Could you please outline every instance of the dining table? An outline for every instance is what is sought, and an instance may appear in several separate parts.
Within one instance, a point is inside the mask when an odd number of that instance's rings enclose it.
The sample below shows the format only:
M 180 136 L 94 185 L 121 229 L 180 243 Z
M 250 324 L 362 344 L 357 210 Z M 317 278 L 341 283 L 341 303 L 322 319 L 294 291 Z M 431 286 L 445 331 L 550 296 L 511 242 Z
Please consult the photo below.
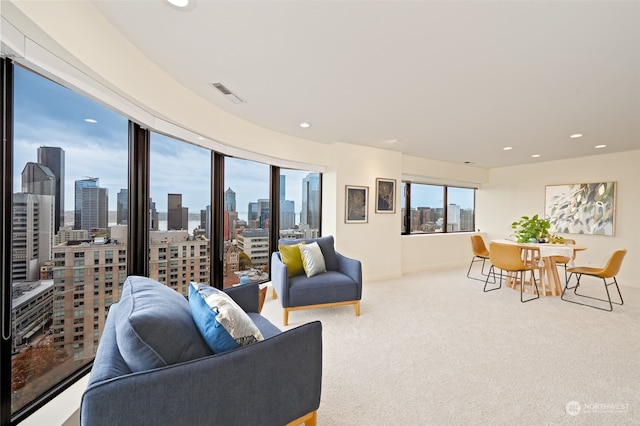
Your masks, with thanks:
M 572 244 L 556 243 L 535 243 L 531 242 L 523 243 L 506 239 L 497 239 L 492 241 L 493 243 L 517 245 L 521 250 L 523 260 L 533 266 L 535 270 L 538 270 L 541 289 L 539 289 L 540 295 L 551 296 L 561 296 L 564 282 L 561 279 L 557 269 L 556 256 L 562 256 L 570 259 L 568 266 L 573 266 L 573 262 L 574 256 L 576 251 L 586 250 L 586 247 Z M 515 275 L 508 277 L 506 284 L 508 287 L 516 289 L 520 284 Z M 523 291 L 530 293 L 535 291 L 531 282 L 528 283 L 532 285 L 523 287 Z

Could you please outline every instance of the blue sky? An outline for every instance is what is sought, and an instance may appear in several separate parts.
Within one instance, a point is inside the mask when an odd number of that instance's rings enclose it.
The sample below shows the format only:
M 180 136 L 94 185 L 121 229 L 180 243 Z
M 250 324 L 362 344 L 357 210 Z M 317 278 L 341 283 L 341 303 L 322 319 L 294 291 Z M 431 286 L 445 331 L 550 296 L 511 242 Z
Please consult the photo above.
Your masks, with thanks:
M 109 189 L 109 210 L 116 210 L 117 193 L 127 186 L 127 172 L 128 122 L 126 118 L 94 102 L 59 85 L 16 66 L 15 83 L 14 141 L 14 192 L 21 191 L 21 174 L 26 162 L 37 162 L 37 149 L 41 146 L 61 147 L 65 152 L 65 210 L 74 210 L 74 181 L 88 177 L 98 177 L 100 186 Z M 151 195 L 159 211 L 166 211 L 167 193 L 183 193 L 183 204 L 194 214 L 209 205 L 210 167 L 210 151 L 205 149 L 152 132 L 151 143 Z M 237 194 L 237 209 L 242 212 L 247 210 L 248 202 L 269 197 L 269 165 L 238 159 L 228 159 L 225 171 L 225 189 L 230 186 Z M 287 198 L 296 201 L 296 209 L 300 210 L 301 187 L 299 181 L 290 178 L 287 182 Z M 298 176 L 305 176 L 307 172 L 291 172 Z M 96 122 L 86 122 L 89 118 Z

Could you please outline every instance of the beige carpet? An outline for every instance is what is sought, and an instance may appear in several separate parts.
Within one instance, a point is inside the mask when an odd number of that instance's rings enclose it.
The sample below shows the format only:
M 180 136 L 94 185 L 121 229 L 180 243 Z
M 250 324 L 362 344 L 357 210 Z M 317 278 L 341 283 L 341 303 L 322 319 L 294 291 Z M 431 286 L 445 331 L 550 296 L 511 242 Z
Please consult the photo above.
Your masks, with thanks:
M 466 279 L 466 268 L 431 271 L 364 285 L 361 317 L 355 317 L 351 306 L 291 312 L 289 328 L 313 320 L 323 322 L 324 361 L 322 399 L 318 415 L 318 425 L 553 425 L 557 424 L 640 425 L 640 289 L 620 286 L 625 302 L 611 313 L 563 302 L 559 297 L 546 297 L 524 304 L 519 301 L 519 292 L 504 287 L 498 291 L 482 293 L 482 283 Z M 269 293 L 262 313 L 282 329 L 282 307 Z M 592 287 L 605 293 L 601 282 L 590 281 Z

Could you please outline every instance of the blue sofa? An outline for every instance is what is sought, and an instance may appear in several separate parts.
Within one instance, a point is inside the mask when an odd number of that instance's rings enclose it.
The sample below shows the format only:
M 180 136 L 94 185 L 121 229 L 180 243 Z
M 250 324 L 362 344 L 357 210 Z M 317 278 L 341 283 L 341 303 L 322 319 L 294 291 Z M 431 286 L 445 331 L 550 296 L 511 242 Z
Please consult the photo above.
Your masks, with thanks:
M 362 295 L 362 273 L 361 262 L 347 257 L 335 251 L 333 235 L 319 238 L 295 239 L 279 239 L 279 245 L 292 245 L 302 243 L 308 244 L 317 242 L 322 252 L 327 271 L 318 275 L 307 277 L 304 273 L 291 277 L 287 266 L 283 261 L 279 251 L 272 254 L 271 263 L 271 274 L 274 296 L 279 298 L 284 311 L 283 318 L 284 325 L 288 325 L 288 315 L 290 311 L 315 308 L 346 305 L 354 305 L 356 317 L 360 315 L 360 302 Z
M 226 291 L 238 305 L 244 309 L 262 333 L 264 340 L 220 354 L 213 354 L 200 334 L 191 316 L 189 303 L 186 298 L 168 287 L 148 278 L 132 276 L 125 281 L 120 301 L 111 306 L 95 358 L 88 386 L 82 397 L 80 419 L 81 426 L 98 425 L 112 426 L 121 425 L 256 425 L 315 424 L 321 393 L 322 363 L 322 325 L 317 321 L 283 332 L 258 313 L 258 284 L 248 284 L 235 287 Z

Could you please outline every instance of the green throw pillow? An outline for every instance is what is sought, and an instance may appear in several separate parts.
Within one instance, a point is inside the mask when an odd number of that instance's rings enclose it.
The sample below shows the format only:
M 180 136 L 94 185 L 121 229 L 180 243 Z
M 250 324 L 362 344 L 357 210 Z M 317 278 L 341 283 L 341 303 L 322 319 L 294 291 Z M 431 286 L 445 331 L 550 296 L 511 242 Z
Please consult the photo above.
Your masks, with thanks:
M 303 266 L 302 258 L 299 246 L 299 244 L 291 245 L 283 245 L 279 245 L 279 249 L 282 261 L 286 265 L 288 269 L 288 273 L 289 277 L 300 275 L 305 273 Z

